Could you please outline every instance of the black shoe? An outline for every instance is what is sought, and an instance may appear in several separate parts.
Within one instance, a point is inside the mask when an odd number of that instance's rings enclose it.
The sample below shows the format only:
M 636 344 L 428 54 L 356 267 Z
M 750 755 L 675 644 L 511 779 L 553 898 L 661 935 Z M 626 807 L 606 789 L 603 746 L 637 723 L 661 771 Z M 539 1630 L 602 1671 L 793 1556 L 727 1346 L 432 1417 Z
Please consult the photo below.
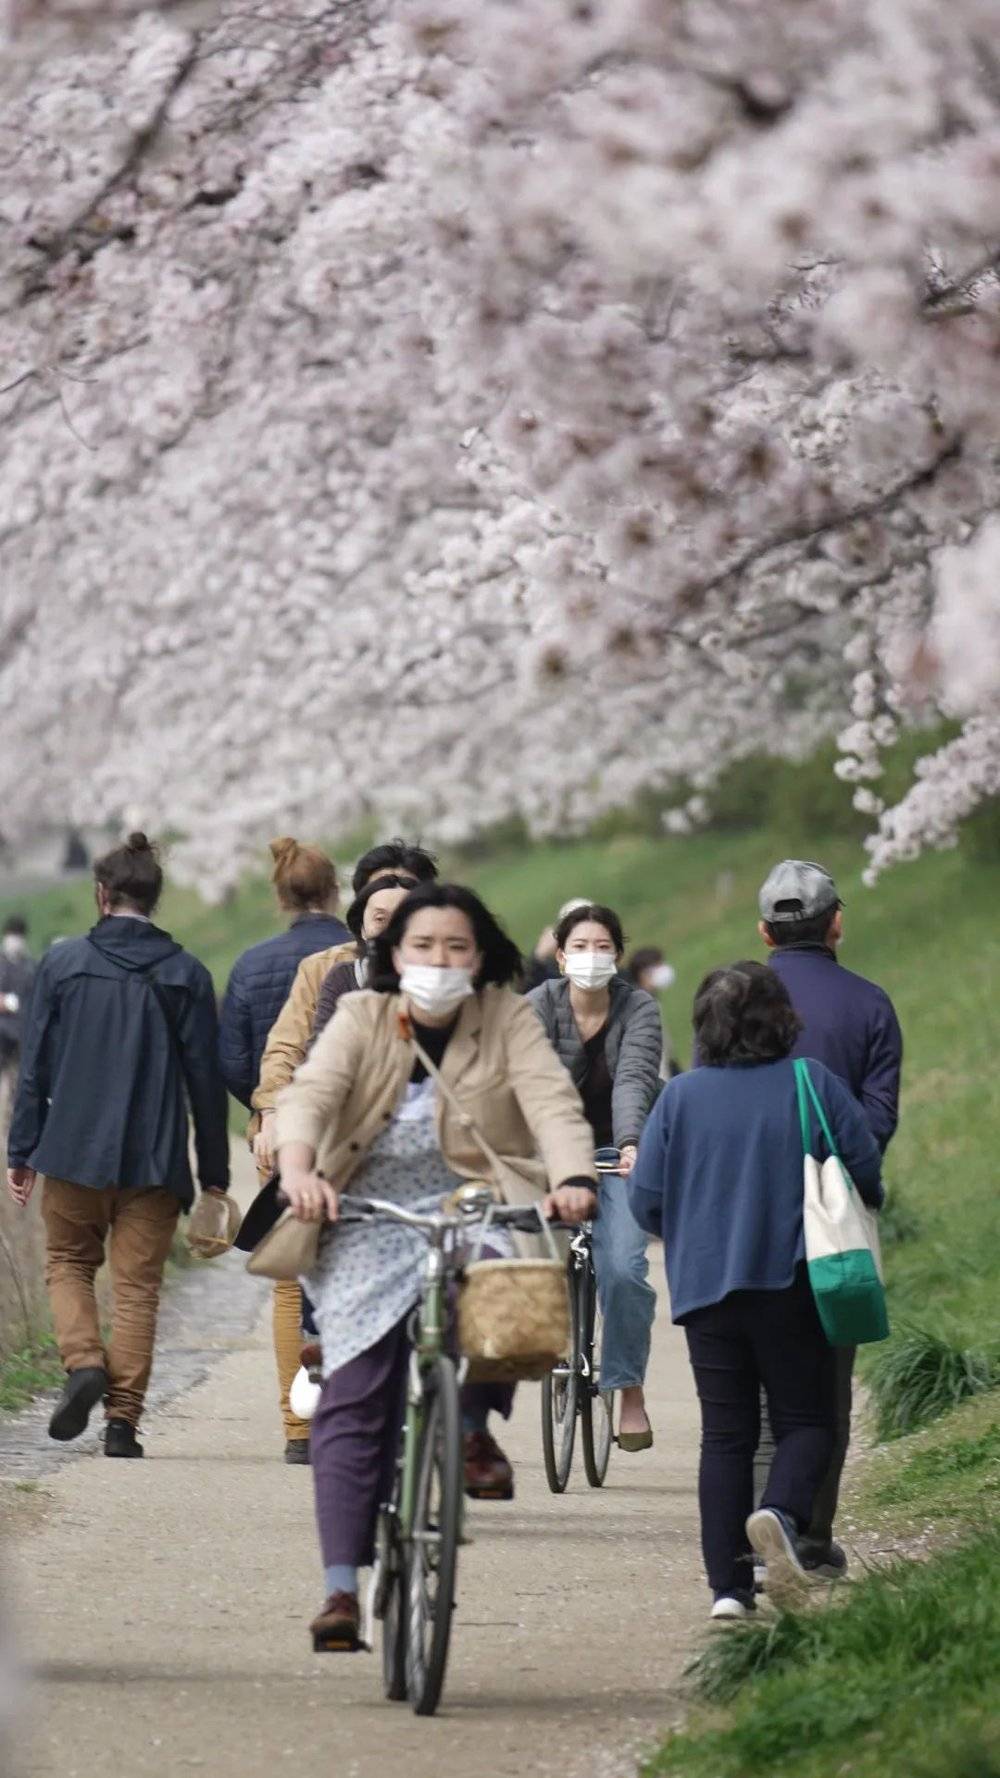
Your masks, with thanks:
M 310 1454 L 310 1446 L 308 1438 L 296 1438 L 285 1441 L 284 1460 L 286 1464 L 301 1465 L 309 1465 L 311 1461 Z
M 56 1440 L 67 1441 L 77 1438 L 86 1429 L 92 1409 L 107 1395 L 109 1380 L 103 1367 L 84 1367 L 69 1373 L 60 1397 L 49 1422 L 49 1436 Z
M 840 1545 L 832 1540 L 826 1545 L 812 1545 L 803 1538 L 799 1543 L 799 1555 L 802 1565 L 806 1572 L 823 1579 L 838 1580 L 846 1577 L 848 1566 L 846 1553 Z
M 105 1455 L 109 1457 L 138 1459 L 144 1457 L 144 1448 L 137 1438 L 134 1427 L 127 1421 L 121 1418 L 112 1418 L 107 1423 L 105 1434 Z

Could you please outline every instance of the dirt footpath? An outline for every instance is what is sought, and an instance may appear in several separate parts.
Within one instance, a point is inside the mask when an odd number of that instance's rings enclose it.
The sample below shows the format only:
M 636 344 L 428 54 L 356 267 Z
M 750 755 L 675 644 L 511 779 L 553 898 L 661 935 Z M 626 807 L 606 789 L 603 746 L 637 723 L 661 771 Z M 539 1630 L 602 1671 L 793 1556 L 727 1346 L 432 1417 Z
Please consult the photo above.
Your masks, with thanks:
M 679 1675 L 704 1630 L 708 1599 L 700 1568 L 696 1508 L 697 1412 L 682 1337 L 670 1327 L 662 1299 L 648 1393 L 657 1442 L 651 1452 L 626 1458 L 615 1450 L 605 1489 L 591 1493 L 577 1467 L 565 1497 L 548 1494 L 541 1460 L 538 1386 L 523 1387 L 506 1443 L 517 1466 L 516 1500 L 471 1507 L 443 1707 L 429 1722 L 381 1699 L 379 1656 L 313 1656 L 305 1628 L 322 1597 L 309 1471 L 284 1466 L 266 1318 L 216 1361 L 207 1379 L 154 1411 L 147 1420 L 145 1463 L 110 1463 L 94 1450 L 19 1489 L 21 1524 L 7 1561 L 23 1663 L 32 1676 L 23 1701 L 18 1778 L 93 1778 L 94 1773 L 171 1776 L 202 1768 L 214 1778 L 272 1778 L 279 1773 L 336 1773 L 338 1778 L 465 1778 L 533 1773 L 609 1778 L 634 1771 L 636 1758 L 680 1712 Z M 203 1357 L 205 1329 L 190 1329 L 191 1343 Z

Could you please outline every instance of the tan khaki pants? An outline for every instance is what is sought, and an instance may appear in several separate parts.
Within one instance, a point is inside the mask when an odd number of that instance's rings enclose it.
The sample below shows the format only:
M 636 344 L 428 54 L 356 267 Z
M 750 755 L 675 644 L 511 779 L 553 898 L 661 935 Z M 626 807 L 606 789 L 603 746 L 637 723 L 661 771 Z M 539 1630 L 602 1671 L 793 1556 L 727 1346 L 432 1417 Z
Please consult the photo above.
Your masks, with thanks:
M 105 1367 L 111 1380 L 106 1409 L 107 1418 L 121 1418 L 138 1427 L 151 1371 L 161 1280 L 180 1210 L 178 1197 L 163 1188 L 107 1188 L 101 1190 L 55 1179 L 43 1181 L 42 1212 L 47 1241 L 46 1280 L 57 1341 L 64 1366 L 70 1371 L 87 1366 Z M 105 1258 L 106 1243 L 113 1293 L 112 1331 L 107 1348 L 103 1344 L 94 1278 Z
M 272 1328 L 274 1349 L 279 1385 L 280 1404 L 286 1440 L 308 1439 L 310 1435 L 310 1424 L 299 1420 L 291 1411 L 288 1398 L 291 1384 L 300 1366 L 300 1354 L 303 1341 L 302 1326 L 301 1291 L 297 1281 L 282 1280 L 275 1283 L 273 1298 Z

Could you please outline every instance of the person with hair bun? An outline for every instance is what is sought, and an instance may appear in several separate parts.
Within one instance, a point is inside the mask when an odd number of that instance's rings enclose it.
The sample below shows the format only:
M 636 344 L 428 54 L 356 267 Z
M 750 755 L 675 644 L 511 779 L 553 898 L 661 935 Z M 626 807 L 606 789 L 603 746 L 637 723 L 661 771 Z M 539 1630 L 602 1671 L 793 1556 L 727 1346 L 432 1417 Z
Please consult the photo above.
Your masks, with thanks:
M 220 1030 L 220 1061 L 228 1089 L 249 1111 L 258 1080 L 267 1037 L 284 1004 L 302 960 L 351 941 L 350 929 L 336 916 L 338 884 L 334 863 L 321 849 L 284 836 L 269 843 L 273 864 L 272 880 L 279 909 L 290 918 L 287 930 L 247 948 L 233 965 L 223 1001 Z M 287 1462 L 308 1464 L 309 1426 L 295 1415 L 289 1404 L 289 1388 L 299 1367 L 303 1326 L 308 1320 L 300 1288 L 295 1281 L 282 1281 L 274 1287 L 272 1328 Z M 256 1154 L 262 1175 L 270 1171 L 268 1154 Z M 256 1142 L 260 1119 L 254 1113 L 248 1134 Z
M 802 1026 L 778 973 L 756 962 L 742 961 L 707 974 L 695 995 L 693 1023 L 700 1066 L 669 1081 L 647 1123 L 627 1187 L 638 1224 L 663 1238 L 673 1320 L 684 1327 L 701 1408 L 702 1430 L 699 1488 L 703 1552 L 716 1620 L 741 1618 L 754 1608 L 753 1549 L 767 1560 L 768 1589 L 804 1585 L 810 1577 L 798 1549 L 833 1450 L 836 1415 L 834 1350 L 825 1340 L 805 1266 L 803 1219 L 803 1149 L 792 1055 Z M 842 1162 L 862 1198 L 876 1209 L 882 1202 L 880 1152 L 860 1106 L 844 1083 L 818 1060 L 807 1065 Z M 765 1393 L 776 1446 L 760 1508 L 753 1512 L 753 1459 L 759 1436 L 761 1387 Z M 809 1150 L 820 1158 L 829 1153 L 814 1115 Z
M 164 882 L 158 851 L 140 831 L 97 861 L 94 870 L 98 921 L 86 936 L 54 944 L 39 965 L 25 1034 L 20 1078 L 8 1142 L 8 1188 L 16 1203 L 26 1206 L 39 1174 L 45 1175 L 41 1205 L 47 1248 L 46 1275 L 54 1327 L 67 1379 L 48 1426 L 51 1437 L 66 1441 L 81 1435 L 96 1404 L 106 1401 L 105 1455 L 141 1459 L 137 1435 L 151 1369 L 162 1274 L 180 1212 L 192 1208 L 194 1187 L 188 1155 L 188 1110 L 193 1118 L 198 1177 L 202 1191 L 225 1195 L 230 1181 L 226 1091 L 218 1059 L 218 1030 L 214 986 L 206 968 L 152 921 Z M 105 1344 L 93 1285 L 107 1250 L 115 1300 L 110 1340 Z

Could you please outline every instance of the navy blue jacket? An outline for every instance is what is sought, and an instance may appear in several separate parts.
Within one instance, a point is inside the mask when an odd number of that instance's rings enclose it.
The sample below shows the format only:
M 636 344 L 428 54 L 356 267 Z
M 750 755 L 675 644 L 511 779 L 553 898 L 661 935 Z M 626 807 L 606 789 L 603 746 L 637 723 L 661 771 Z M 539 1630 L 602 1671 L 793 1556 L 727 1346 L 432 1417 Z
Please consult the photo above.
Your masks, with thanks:
M 336 917 L 315 913 L 297 915 L 288 930 L 249 948 L 237 960 L 232 969 L 222 1008 L 220 1035 L 220 1061 L 228 1090 L 249 1109 L 258 1080 L 260 1066 L 269 1033 L 285 1002 L 301 961 L 307 956 L 336 945 L 354 942 L 350 930 Z
M 774 949 L 769 961 L 784 983 L 804 1028 L 791 1055 L 816 1057 L 845 1082 L 862 1106 L 881 1152 L 885 1151 L 897 1125 L 903 1038 L 891 1000 L 880 987 L 841 966 L 834 953 L 822 944 L 804 944 Z
M 92 1187 L 166 1187 L 189 1207 L 194 1195 L 188 1155 L 188 1115 L 185 1088 L 193 1117 L 199 1178 L 202 1186 L 226 1187 L 229 1179 L 227 1100 L 217 1054 L 218 1029 L 214 988 L 208 970 L 161 929 L 136 917 L 112 916 L 100 920 L 88 936 L 53 945 L 39 965 L 24 1034 L 20 1076 L 8 1144 L 8 1164 L 26 1166 L 53 1177 Z
M 663 1237 L 673 1320 L 743 1289 L 778 1290 L 788 1287 L 803 1256 L 803 1153 L 793 1067 L 790 1059 L 753 1066 L 703 1066 L 674 1078 L 665 1086 L 646 1123 L 627 1190 L 632 1213 L 644 1230 Z M 862 1110 L 845 1085 L 818 1061 L 810 1060 L 810 1072 L 841 1158 L 865 1201 L 876 1207 L 882 1202 L 879 1150 Z M 828 1151 L 814 1120 L 811 1149 L 822 1160 Z

